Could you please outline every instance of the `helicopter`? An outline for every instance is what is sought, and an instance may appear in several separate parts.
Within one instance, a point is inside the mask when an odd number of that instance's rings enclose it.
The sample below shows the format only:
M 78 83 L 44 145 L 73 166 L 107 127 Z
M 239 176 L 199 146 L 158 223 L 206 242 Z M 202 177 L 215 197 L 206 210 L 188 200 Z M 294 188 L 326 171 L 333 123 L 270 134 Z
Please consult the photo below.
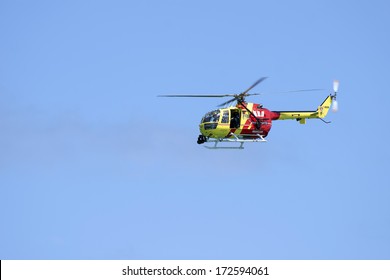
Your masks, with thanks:
M 326 97 L 326 99 L 319 105 L 315 111 L 274 111 L 264 108 L 262 104 L 248 102 L 244 99 L 249 96 L 260 95 L 259 93 L 247 93 L 260 83 L 264 81 L 268 77 L 262 77 L 255 82 L 246 90 L 238 94 L 189 94 L 159 95 L 159 97 L 219 98 L 233 97 L 217 107 L 221 107 L 209 112 L 204 115 L 199 125 L 200 133 L 197 140 L 197 144 L 214 143 L 211 147 L 206 145 L 204 147 L 210 149 L 243 149 L 244 143 L 251 142 L 267 142 L 266 138 L 270 131 L 272 126 L 272 121 L 281 120 L 296 120 L 301 124 L 305 124 L 307 119 L 319 119 L 326 123 L 331 123 L 324 120 L 331 106 L 335 113 L 338 109 L 338 104 L 336 98 L 339 86 L 339 80 L 333 80 L 333 93 Z M 231 144 L 236 142 L 240 146 L 218 146 L 218 144 L 223 142 Z M 308 91 L 313 90 L 298 90 L 289 92 Z

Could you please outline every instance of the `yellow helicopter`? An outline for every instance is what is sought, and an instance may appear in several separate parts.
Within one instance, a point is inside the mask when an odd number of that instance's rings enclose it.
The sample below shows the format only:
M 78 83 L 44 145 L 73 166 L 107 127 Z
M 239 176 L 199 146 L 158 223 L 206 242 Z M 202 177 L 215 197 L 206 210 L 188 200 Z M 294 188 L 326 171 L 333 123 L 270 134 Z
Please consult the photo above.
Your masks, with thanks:
M 244 142 L 266 142 L 265 138 L 268 134 L 272 125 L 272 121 L 279 120 L 286 120 L 290 119 L 299 121 L 300 124 L 305 124 L 307 119 L 317 118 L 327 123 L 330 123 L 324 120 L 333 102 L 332 110 L 337 112 L 338 108 L 336 97 L 340 83 L 337 79 L 333 83 L 333 94 L 331 94 L 319 105 L 315 111 L 274 111 L 264 108 L 261 104 L 246 102 L 245 99 L 247 96 L 260 95 L 256 93 L 250 94 L 249 91 L 268 77 L 263 77 L 258 80 L 242 93 L 236 94 L 192 95 L 158 95 L 161 97 L 179 97 L 210 98 L 233 97 L 219 106 L 220 108 L 212 111 L 205 114 L 199 125 L 200 133 L 198 137 L 197 143 L 202 144 L 210 142 L 215 144 L 212 146 L 204 146 L 210 149 L 243 149 Z M 220 142 L 235 143 L 239 143 L 239 146 L 218 146 Z M 233 105 L 227 106 L 233 102 L 237 102 Z M 312 91 L 310 90 L 298 90 L 301 91 Z

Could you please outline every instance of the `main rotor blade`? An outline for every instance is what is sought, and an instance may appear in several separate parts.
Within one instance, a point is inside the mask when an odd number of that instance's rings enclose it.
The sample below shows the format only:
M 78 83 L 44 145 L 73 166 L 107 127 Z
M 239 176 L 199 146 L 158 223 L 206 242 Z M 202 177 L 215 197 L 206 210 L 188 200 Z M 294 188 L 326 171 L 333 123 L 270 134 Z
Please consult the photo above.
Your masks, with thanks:
M 245 91 L 240 94 L 242 95 L 246 95 L 247 91 L 248 92 L 253 88 L 266 79 L 267 79 L 267 77 L 263 77 L 259 79 L 251 86 Z
M 298 90 L 284 91 L 273 92 L 271 92 L 257 93 L 261 95 L 264 94 L 275 94 L 292 93 L 303 92 L 320 91 L 324 91 L 324 89 L 302 89 Z
M 199 98 L 197 97 L 203 98 L 201 97 L 208 98 L 219 98 L 224 97 L 235 96 L 235 94 L 201 94 L 187 94 L 185 95 L 176 94 L 172 95 L 158 95 L 158 97 L 194 97 Z
M 244 101 L 242 97 L 242 94 L 238 94 L 240 95 L 235 95 L 235 97 L 217 106 L 220 107 L 224 106 L 232 102 L 241 99 L 239 100 Z M 246 94 L 246 96 L 250 96 L 259 95 L 261 94 L 255 93 L 251 94 Z
M 235 97 L 223 103 L 218 105 L 218 107 L 222 107 L 238 99 L 236 98 L 238 97 Z
M 325 89 L 302 89 L 298 90 L 294 90 L 282 92 L 279 93 L 288 93 L 303 92 L 318 91 L 322 91 Z

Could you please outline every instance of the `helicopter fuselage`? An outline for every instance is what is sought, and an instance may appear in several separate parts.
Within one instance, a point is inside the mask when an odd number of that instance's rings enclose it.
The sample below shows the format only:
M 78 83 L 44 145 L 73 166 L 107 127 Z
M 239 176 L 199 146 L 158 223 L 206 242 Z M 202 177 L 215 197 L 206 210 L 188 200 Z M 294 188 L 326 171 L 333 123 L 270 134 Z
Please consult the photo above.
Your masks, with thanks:
M 242 102 L 234 106 L 219 109 L 209 112 L 203 117 L 199 126 L 201 134 L 198 139 L 198 145 L 208 141 L 209 138 L 222 140 L 223 139 L 236 138 L 245 139 L 264 139 L 270 132 L 272 125 L 272 121 L 277 120 L 297 120 L 301 124 L 305 124 L 307 119 L 320 118 L 320 119 L 324 118 L 327 114 L 334 96 L 329 95 L 317 109 L 312 111 L 272 111 L 265 108 L 260 104 L 252 103 L 246 103 Z
M 254 103 L 246 103 L 245 106 L 239 105 L 215 110 L 208 113 L 203 117 L 199 126 L 201 134 L 206 137 L 215 138 L 226 138 L 233 137 L 233 134 L 242 136 L 244 138 L 257 138 L 259 134 L 263 137 L 267 137 L 272 125 L 272 120 L 278 118 L 278 113 L 274 112 L 262 107 L 262 105 Z
M 197 143 L 202 144 L 206 142 L 214 142 L 214 147 L 204 146 L 210 149 L 243 149 L 244 142 L 266 142 L 265 138 L 269 134 L 274 120 L 297 120 L 301 124 L 305 124 L 307 119 L 320 119 L 326 123 L 330 123 L 322 119 L 325 118 L 333 101 L 333 111 L 337 110 L 336 94 L 340 83 L 336 79 L 333 84 L 334 94 L 330 94 L 317 108 L 317 110 L 309 111 L 272 111 L 265 108 L 260 104 L 246 102 L 245 98 L 251 95 L 259 95 L 258 93 L 250 94 L 249 91 L 267 78 L 266 76 L 259 79 L 246 90 L 238 94 L 187 94 L 159 95 L 163 97 L 212 98 L 227 97 L 234 97 L 218 106 L 225 106 L 235 101 L 237 102 L 235 106 L 226 107 L 209 112 L 202 118 L 199 127 L 201 133 L 198 137 Z M 239 147 L 230 146 L 226 147 L 217 147 L 219 142 L 225 142 L 230 143 L 235 142 L 240 144 Z M 313 91 L 311 90 L 297 90 L 300 91 Z

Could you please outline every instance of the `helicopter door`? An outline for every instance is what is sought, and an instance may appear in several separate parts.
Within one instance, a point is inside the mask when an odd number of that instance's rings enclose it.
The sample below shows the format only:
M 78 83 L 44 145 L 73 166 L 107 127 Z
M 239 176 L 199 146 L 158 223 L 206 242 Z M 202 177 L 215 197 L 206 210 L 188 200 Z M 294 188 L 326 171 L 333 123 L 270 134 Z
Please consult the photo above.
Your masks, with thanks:
M 230 128 L 239 128 L 240 126 L 240 111 L 236 109 L 231 109 L 231 115 L 230 124 Z

